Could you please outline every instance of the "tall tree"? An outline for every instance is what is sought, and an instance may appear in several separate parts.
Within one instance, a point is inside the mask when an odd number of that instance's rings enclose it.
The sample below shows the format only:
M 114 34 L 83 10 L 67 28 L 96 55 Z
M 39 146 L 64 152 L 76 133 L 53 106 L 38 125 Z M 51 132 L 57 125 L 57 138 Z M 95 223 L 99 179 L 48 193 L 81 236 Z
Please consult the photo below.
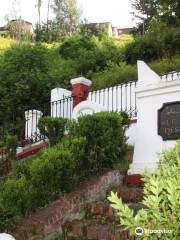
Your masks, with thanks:
M 79 28 L 80 20 L 80 11 L 77 6 L 77 0 L 54 0 L 53 4 L 51 6 L 55 15 L 56 29 L 56 30 L 60 36 L 70 36 L 77 32 Z
M 12 9 L 10 15 L 6 15 L 7 27 L 9 31 L 10 35 L 12 38 L 16 38 L 17 40 L 21 41 L 26 31 L 25 30 L 25 23 L 23 19 L 22 21 L 21 14 L 21 10 L 20 1 L 18 0 L 13 0 L 12 5 Z
M 178 0 L 131 0 L 132 2 L 132 6 L 134 10 L 133 15 L 141 21 L 139 22 L 144 22 L 146 28 L 153 18 L 154 19 L 160 20 L 168 24 L 169 25 L 179 25 L 180 23 L 180 1 Z
M 42 0 L 37 0 L 38 16 L 38 24 L 40 27 L 41 23 L 41 10 L 42 4 Z
M 49 16 L 50 8 L 50 4 L 51 0 L 48 0 L 47 13 L 47 33 L 49 30 Z

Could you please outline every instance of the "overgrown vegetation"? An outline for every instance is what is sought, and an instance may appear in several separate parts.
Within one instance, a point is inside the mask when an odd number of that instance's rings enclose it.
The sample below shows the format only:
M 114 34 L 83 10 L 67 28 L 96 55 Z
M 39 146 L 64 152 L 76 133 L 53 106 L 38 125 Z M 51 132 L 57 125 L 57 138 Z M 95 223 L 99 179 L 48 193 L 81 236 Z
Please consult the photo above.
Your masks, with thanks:
M 0 175 L 4 175 L 9 173 L 14 165 L 15 165 L 16 157 L 17 147 L 18 141 L 16 136 L 8 134 L 9 135 L 5 135 L 3 139 L 1 140 L 0 145 L 0 155 L 2 159 L 0 161 Z
M 42 135 L 46 136 L 48 139 L 50 143 L 50 146 L 52 146 L 60 142 L 64 135 L 66 128 L 67 119 L 63 118 L 54 118 L 47 116 L 49 117 L 44 117 L 40 118 L 39 122 L 38 123 L 38 127 Z
M 180 232 L 180 187 L 179 189 L 180 181 L 180 177 L 179 173 L 180 169 L 180 141 L 178 141 L 175 147 L 171 150 L 163 152 L 162 157 L 155 175 L 149 173 L 145 173 L 144 176 L 145 185 L 144 188 L 144 195 L 143 204 L 147 207 L 139 211 L 135 217 L 134 216 L 133 210 L 130 210 L 127 205 L 123 204 L 121 199 L 119 199 L 117 195 L 112 192 L 108 199 L 111 203 L 112 208 L 117 209 L 120 223 L 129 227 L 131 235 L 136 237 L 135 230 L 137 227 L 141 227 L 143 230 L 142 236 L 137 236 L 141 239 L 148 239 L 152 240 L 161 239 L 168 239 L 166 240 L 178 239 Z
M 74 121 L 70 123 L 70 136 L 82 137 L 86 137 L 85 153 L 86 153 L 83 157 L 81 165 L 79 167 L 79 172 L 85 176 L 91 172 L 95 172 L 99 173 L 105 168 L 112 168 L 113 164 L 118 162 L 125 153 L 126 151 L 126 143 L 125 145 L 126 140 L 125 133 L 126 127 L 129 127 L 130 121 L 127 114 L 123 113 L 119 114 L 115 112 L 110 113 L 104 112 L 100 112 L 102 113 L 98 113 L 91 115 L 87 115 L 79 118 L 78 122 Z
M 97 113 L 92 115 L 80 117 L 77 122 L 69 123 L 69 136 L 64 137 L 61 142 L 50 148 L 45 149 L 33 160 L 20 162 L 14 167 L 10 178 L 5 182 L 0 184 L 0 231 L 4 231 L 10 228 L 14 224 L 18 223 L 23 216 L 26 216 L 61 196 L 65 192 L 71 191 L 78 183 L 91 176 L 98 175 L 106 168 L 112 168 L 113 164 L 119 162 L 125 153 L 126 145 L 126 139 L 124 135 L 126 127 L 129 125 L 129 120 L 126 114 L 110 113 Z M 65 127 L 60 118 L 59 122 L 55 121 L 52 125 L 53 126 L 60 123 L 62 126 L 61 131 Z M 61 132 L 59 137 L 62 137 Z M 50 121 L 48 118 L 48 124 Z
M 180 69 L 179 52 L 180 48 L 179 43 L 180 32 L 178 28 L 167 29 L 162 27 L 156 31 L 152 29 L 149 33 L 142 37 L 135 37 L 135 41 L 129 40 L 129 44 L 124 44 L 124 40 L 107 38 L 100 39 L 97 37 L 72 37 L 63 41 L 59 44 L 52 45 L 44 44 L 27 44 L 29 43 L 11 45 L 7 50 L 2 46 L 0 65 L 0 96 L 1 100 L 0 105 L 1 109 L 11 112 L 15 109 L 24 107 L 24 102 L 28 106 L 36 106 L 45 102 L 49 102 L 50 96 L 50 90 L 55 87 L 70 88 L 70 79 L 83 75 L 93 81 L 92 90 L 99 89 L 125 82 L 137 80 L 136 60 L 141 59 L 145 60 L 159 73 L 164 73 L 175 70 Z M 0 38 L 0 41 L 8 46 L 8 40 Z

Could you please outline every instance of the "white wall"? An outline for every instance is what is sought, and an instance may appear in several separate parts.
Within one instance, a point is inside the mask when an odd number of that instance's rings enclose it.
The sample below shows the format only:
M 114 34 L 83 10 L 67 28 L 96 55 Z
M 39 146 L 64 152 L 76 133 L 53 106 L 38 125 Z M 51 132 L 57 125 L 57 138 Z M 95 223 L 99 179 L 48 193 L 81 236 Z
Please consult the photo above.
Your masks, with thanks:
M 129 145 L 133 145 L 134 146 L 135 145 L 135 141 L 137 128 L 137 123 L 131 123 L 130 127 L 127 129 L 125 134 L 128 139 L 127 138 L 127 142 Z
M 150 171 L 154 172 L 157 166 L 157 163 L 159 159 L 158 153 L 160 153 L 164 150 L 175 145 L 176 141 L 175 140 L 167 141 L 163 141 L 162 137 L 158 135 L 158 111 L 164 103 L 168 102 L 179 101 L 180 99 L 180 79 L 172 81 L 164 81 L 143 62 L 139 61 L 138 64 L 138 76 L 139 74 L 138 84 L 136 89 L 137 105 L 138 112 L 137 119 L 137 128 L 135 138 L 135 147 L 134 151 L 133 162 L 129 170 L 129 174 L 142 173 L 145 169 L 149 169 Z

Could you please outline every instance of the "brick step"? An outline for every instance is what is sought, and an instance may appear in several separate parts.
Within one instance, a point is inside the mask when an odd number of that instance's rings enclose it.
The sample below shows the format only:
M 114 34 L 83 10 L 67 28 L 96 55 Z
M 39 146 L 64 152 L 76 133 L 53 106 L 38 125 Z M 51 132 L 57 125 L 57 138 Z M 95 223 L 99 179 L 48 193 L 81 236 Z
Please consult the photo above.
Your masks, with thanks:
M 89 218 L 96 217 L 96 219 L 101 219 L 102 217 L 110 220 L 116 220 L 117 216 L 116 214 L 116 210 L 111 207 L 108 203 L 98 202 L 94 202 L 96 203 L 91 203 L 86 205 L 85 213 L 86 211 L 86 217 Z M 134 202 L 126 204 L 133 210 L 135 214 L 141 209 L 145 207 L 142 203 L 135 203 Z
M 92 221 L 76 221 L 66 224 L 65 229 L 66 235 L 66 239 L 69 240 L 77 240 L 81 239 L 86 240 L 134 240 L 134 237 L 130 237 L 129 234 L 128 228 L 124 226 L 120 226 L 114 225 L 113 223 L 101 224 L 97 223 L 99 222 L 94 221 L 90 220 Z
M 123 202 L 128 203 L 128 202 L 135 203 L 141 202 L 143 198 L 143 187 L 130 187 L 123 184 L 124 185 L 121 185 L 112 189 L 107 191 L 107 195 L 109 196 L 111 191 L 115 192 L 119 195 L 117 196 L 122 198 Z
M 67 235 L 66 238 L 68 240 L 125 240 L 134 240 L 134 238 L 129 236 L 129 232 L 126 226 L 118 225 L 119 221 L 118 216 L 117 218 L 116 210 L 110 207 L 109 203 L 106 200 L 102 202 L 96 202 L 87 204 L 85 210 L 86 214 L 84 220 L 78 220 L 68 223 L 63 227 Z M 118 194 L 129 207 L 134 210 L 135 214 L 141 209 L 145 206 L 141 203 L 143 196 L 143 187 L 131 187 L 124 185 L 119 186 L 107 191 L 107 195 L 109 195 L 111 190 L 118 193 Z

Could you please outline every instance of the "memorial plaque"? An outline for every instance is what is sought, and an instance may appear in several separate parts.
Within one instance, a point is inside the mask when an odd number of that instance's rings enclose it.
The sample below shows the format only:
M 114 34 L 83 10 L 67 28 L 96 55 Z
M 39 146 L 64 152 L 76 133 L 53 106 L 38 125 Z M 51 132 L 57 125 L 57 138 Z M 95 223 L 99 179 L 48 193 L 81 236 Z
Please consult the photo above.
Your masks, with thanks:
M 158 133 L 163 139 L 164 140 L 175 140 L 180 139 L 180 101 L 176 102 L 164 103 L 161 109 L 158 110 Z

